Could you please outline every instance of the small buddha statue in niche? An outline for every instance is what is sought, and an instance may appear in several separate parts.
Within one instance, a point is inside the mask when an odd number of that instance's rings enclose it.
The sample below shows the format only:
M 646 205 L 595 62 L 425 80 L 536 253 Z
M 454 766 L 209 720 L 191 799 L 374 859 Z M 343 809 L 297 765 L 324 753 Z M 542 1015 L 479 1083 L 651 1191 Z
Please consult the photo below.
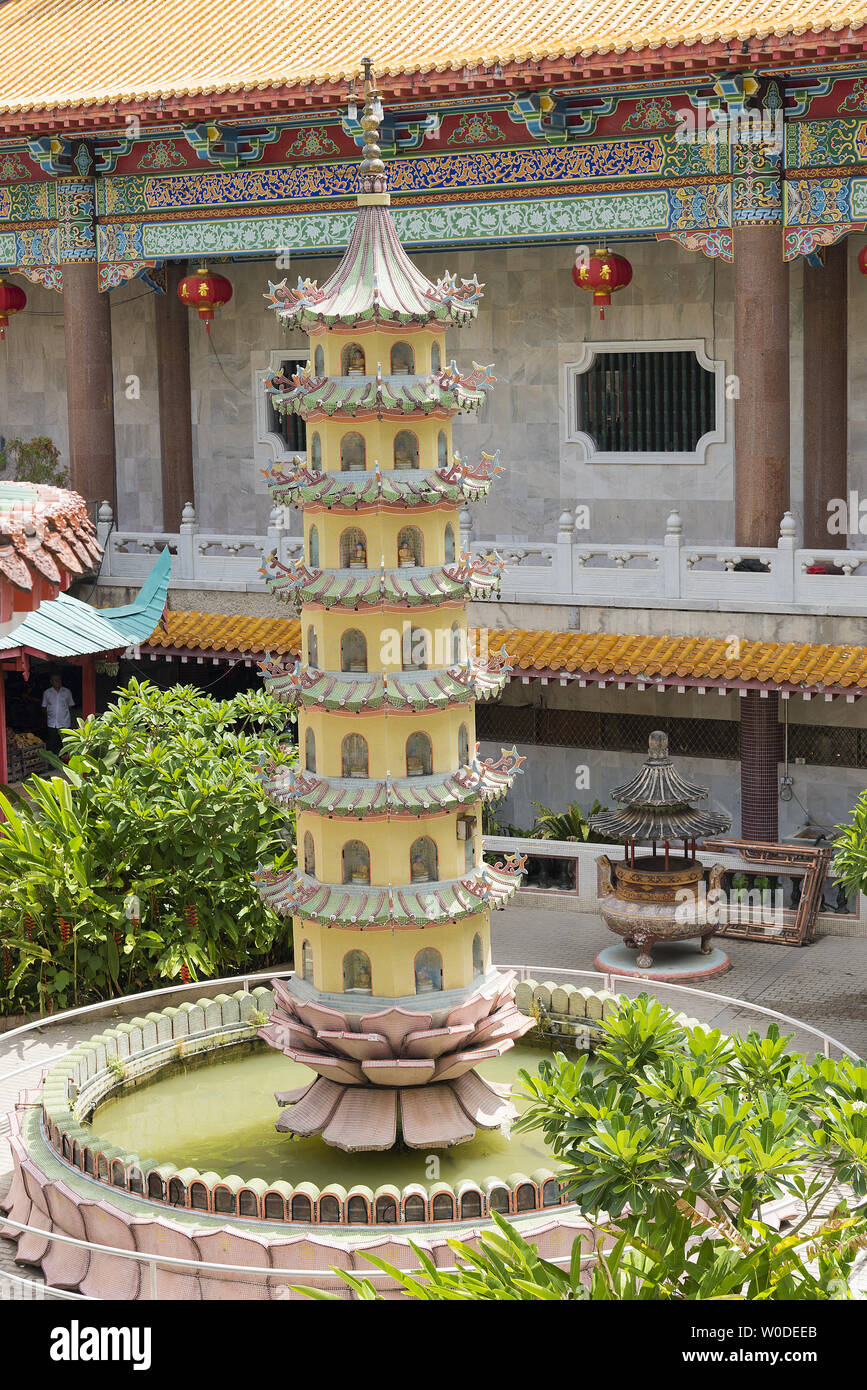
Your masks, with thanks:
M 411 879 L 413 882 L 418 881 L 427 881 L 429 877 L 424 860 L 420 854 L 415 854 L 411 861 Z
M 352 557 L 350 561 L 350 567 L 355 568 L 366 568 L 366 551 L 362 542 L 359 540 L 355 542 L 352 551 Z
M 348 357 L 348 372 L 352 375 L 363 375 L 365 370 L 365 360 L 364 355 L 361 349 L 357 344 L 352 344 L 349 350 Z
M 415 565 L 415 558 L 408 542 L 404 539 L 401 543 L 398 553 L 399 563 L 399 567 L 407 567 Z

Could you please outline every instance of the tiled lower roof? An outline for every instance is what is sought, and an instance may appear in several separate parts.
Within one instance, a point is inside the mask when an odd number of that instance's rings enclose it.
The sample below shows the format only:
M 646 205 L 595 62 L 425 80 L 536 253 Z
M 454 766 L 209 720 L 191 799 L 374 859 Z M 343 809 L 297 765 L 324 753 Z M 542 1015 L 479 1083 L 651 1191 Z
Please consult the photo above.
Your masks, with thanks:
M 497 629 L 489 630 L 491 645 L 504 645 L 513 668 L 512 677 L 534 677 L 674 685 L 697 685 L 860 693 L 867 690 L 867 646 L 741 641 L 737 655 L 733 655 L 731 639 Z M 270 619 L 171 611 L 167 616 L 168 632 L 158 628 L 147 642 L 149 649 L 254 658 L 300 653 L 300 622 L 296 619 Z

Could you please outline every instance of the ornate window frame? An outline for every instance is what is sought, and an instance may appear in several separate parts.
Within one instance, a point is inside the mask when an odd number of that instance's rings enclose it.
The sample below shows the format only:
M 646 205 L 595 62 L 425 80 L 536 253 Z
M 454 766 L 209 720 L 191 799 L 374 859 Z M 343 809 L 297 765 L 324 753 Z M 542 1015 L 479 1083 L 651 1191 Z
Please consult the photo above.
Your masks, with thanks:
M 585 341 L 581 357 L 575 362 L 564 364 L 565 442 L 577 446 L 584 462 L 598 464 L 643 465 L 684 465 L 701 466 L 707 463 L 707 452 L 711 445 L 724 444 L 726 440 L 726 362 L 709 357 L 705 339 L 685 339 L 681 340 L 600 341 Z M 611 353 L 656 352 L 694 352 L 701 367 L 714 374 L 714 427 L 700 437 L 692 452 L 613 452 L 597 451 L 594 439 L 578 427 L 578 402 L 577 379 L 590 369 L 597 357 Z
M 285 347 L 269 351 L 267 368 L 253 370 L 253 397 L 255 404 L 254 420 L 256 457 L 261 458 L 261 451 L 266 449 L 274 462 L 288 461 L 295 457 L 301 457 L 303 463 L 307 455 L 299 455 L 298 451 L 288 449 L 282 437 L 270 429 L 268 406 L 265 384 L 281 367 L 283 363 L 294 356 L 292 349 Z M 298 349 L 297 362 L 302 362 L 304 349 Z

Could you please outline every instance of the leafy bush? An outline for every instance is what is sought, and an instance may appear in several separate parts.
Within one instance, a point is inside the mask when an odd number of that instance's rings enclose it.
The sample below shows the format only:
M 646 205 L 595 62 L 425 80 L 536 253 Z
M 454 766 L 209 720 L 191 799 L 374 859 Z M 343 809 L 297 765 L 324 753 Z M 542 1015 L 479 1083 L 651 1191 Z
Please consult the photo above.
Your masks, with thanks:
M 857 1251 L 867 1247 L 867 1223 L 860 1208 L 852 1211 L 831 1190 L 849 1187 L 859 1199 L 867 1195 L 867 1066 L 861 1061 L 808 1058 L 791 1050 L 774 1025 L 766 1033 L 730 1037 L 698 1026 L 688 1032 L 674 1014 L 646 996 L 622 1004 L 602 1025 L 603 1039 L 593 1057 L 542 1059 L 537 1075 L 519 1074 L 529 1104 L 515 1129 L 541 1128 L 553 1156 L 562 1164 L 560 1176 L 571 1197 L 602 1231 L 594 1249 L 576 1242 L 568 1271 L 541 1259 L 513 1227 L 496 1216 L 497 1232 L 483 1233 L 480 1250 L 449 1240 L 460 1268 L 448 1274 L 418 1250 L 419 1269 L 406 1274 L 369 1255 L 370 1262 L 396 1279 L 412 1298 L 433 1301 L 464 1299 L 616 1300 L 803 1299 L 848 1298 L 848 1279 Z M 781 1235 L 762 1216 L 762 1205 L 782 1195 L 796 1198 L 801 1213 L 790 1231 Z M 372 1282 L 338 1272 L 362 1298 L 380 1298 Z
M 21 795 L 0 795 L 0 875 L 6 890 L 0 906 L 0 1007 L 5 1012 L 48 1009 L 150 987 L 171 979 L 226 975 L 271 964 L 288 953 L 285 923 L 263 905 L 250 877 L 260 862 L 292 863 L 292 820 L 265 797 L 257 770 L 262 761 L 290 762 L 295 752 L 279 748 L 288 714 L 278 701 L 258 690 L 221 702 L 185 685 L 166 690 L 133 680 L 105 712 L 64 733 L 63 751 L 69 762 L 64 777 L 30 777 Z
M 617 843 L 607 836 L 593 833 L 589 823 L 591 818 L 605 809 L 598 800 L 594 800 L 589 812 L 585 815 L 577 801 L 570 802 L 562 812 L 557 812 L 534 799 L 533 803 L 536 808 L 536 822 L 531 833 L 533 838 L 567 841 L 585 841 L 592 840 L 597 843 Z
M 837 826 L 838 836 L 833 842 L 835 853 L 832 867 L 836 882 L 842 885 L 848 895 L 867 892 L 867 789 L 861 793 L 853 811 L 851 822 L 847 825 Z
M 17 439 L 8 440 L 0 453 L 0 473 L 9 473 L 12 480 L 66 487 L 69 481 L 67 470 L 59 463 L 60 451 L 49 437 L 37 436 L 28 441 Z

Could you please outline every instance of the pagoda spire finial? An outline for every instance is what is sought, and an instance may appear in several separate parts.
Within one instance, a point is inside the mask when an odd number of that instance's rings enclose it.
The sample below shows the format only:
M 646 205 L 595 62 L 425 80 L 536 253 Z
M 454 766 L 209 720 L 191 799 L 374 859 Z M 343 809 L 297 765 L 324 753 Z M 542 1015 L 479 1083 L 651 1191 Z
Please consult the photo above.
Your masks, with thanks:
M 361 60 L 363 73 L 364 93 L 364 105 L 361 124 L 365 139 L 359 170 L 360 182 L 357 200 L 359 206 L 373 204 L 388 205 L 390 201 L 386 168 L 379 143 L 379 130 L 383 115 L 382 103 L 376 88 L 372 59 L 365 57 Z

